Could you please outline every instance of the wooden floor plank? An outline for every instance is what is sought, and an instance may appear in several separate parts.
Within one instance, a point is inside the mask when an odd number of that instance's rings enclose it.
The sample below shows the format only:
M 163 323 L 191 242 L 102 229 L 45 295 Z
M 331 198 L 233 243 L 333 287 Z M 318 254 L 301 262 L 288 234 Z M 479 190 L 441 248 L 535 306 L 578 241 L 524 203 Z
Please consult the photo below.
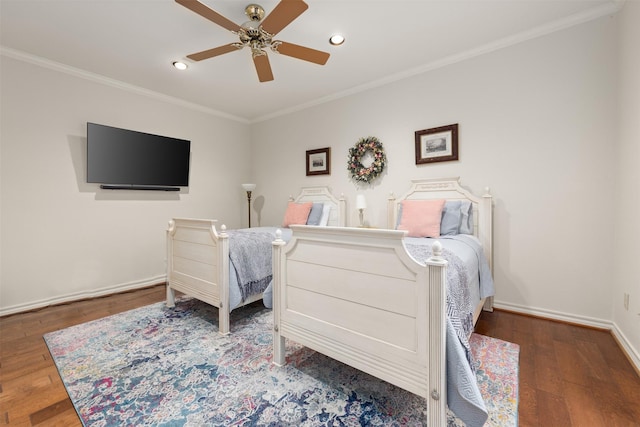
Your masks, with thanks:
M 625 396 L 624 399 L 631 402 L 636 402 L 636 405 L 631 405 L 629 408 L 632 414 L 632 418 L 638 421 L 638 425 L 640 425 L 640 377 L 617 369 L 610 369 L 611 374 L 610 378 L 615 382 L 612 386 L 618 389 L 621 395 Z
M 581 424 L 573 424 L 571 420 L 569 411 L 565 397 L 542 390 L 537 390 L 536 396 L 538 403 L 538 418 L 541 426 L 577 426 Z M 594 424 L 592 425 L 596 426 L 599 424 Z
M 581 353 L 575 344 L 564 342 L 554 341 L 555 356 L 558 363 L 559 368 L 556 374 L 559 377 L 564 381 L 585 386 L 589 386 L 591 372 L 589 369 L 589 364 L 585 363 L 585 359 L 583 358 Z M 578 359 L 581 363 L 575 363 Z
M 65 398 L 33 413 L 30 416 L 30 421 L 32 425 L 42 424 L 46 422 L 50 422 L 66 412 L 75 410 L 71 401 L 69 398 Z
M 561 395 L 562 391 L 562 377 L 560 367 L 554 354 L 548 354 L 545 352 L 541 352 L 535 355 L 535 379 L 538 390 L 541 390 L 553 395 Z
M 565 382 L 564 390 L 565 396 L 565 400 L 567 404 L 571 420 L 571 424 L 575 426 L 587 426 L 591 425 L 602 426 L 606 425 L 600 408 L 589 386 L 569 382 Z
M 539 410 L 537 400 L 537 390 L 532 386 L 521 381 L 519 387 L 519 403 L 518 412 L 519 427 L 536 427 L 541 425 L 538 414 Z

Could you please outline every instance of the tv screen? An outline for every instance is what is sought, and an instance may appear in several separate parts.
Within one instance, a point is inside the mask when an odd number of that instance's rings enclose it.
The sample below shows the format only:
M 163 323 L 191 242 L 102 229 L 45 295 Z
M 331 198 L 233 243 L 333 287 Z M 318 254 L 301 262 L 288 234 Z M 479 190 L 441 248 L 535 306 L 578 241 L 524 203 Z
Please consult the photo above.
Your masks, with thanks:
M 188 186 L 189 178 L 190 154 L 190 141 L 129 130 L 87 122 L 87 182 L 103 184 L 101 188 L 118 189 L 132 188 L 142 189 L 179 190 L 179 188 L 169 188 Z

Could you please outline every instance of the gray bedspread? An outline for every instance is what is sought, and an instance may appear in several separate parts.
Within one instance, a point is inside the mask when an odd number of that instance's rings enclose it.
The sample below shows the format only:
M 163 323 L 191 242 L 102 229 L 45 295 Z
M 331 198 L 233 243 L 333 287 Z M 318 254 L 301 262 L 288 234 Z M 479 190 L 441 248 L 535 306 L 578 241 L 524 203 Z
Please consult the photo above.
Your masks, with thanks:
M 447 287 L 446 300 L 447 316 L 464 348 L 467 355 L 467 359 L 472 362 L 468 337 L 473 331 L 473 314 L 475 305 L 472 300 L 468 280 L 467 268 L 459 257 L 449 249 L 443 248 L 443 258 L 448 261 L 447 272 Z M 418 261 L 423 262 L 432 256 L 431 245 L 421 245 L 406 243 L 407 252 Z
M 272 242 L 274 238 L 270 232 L 264 231 L 253 231 L 249 229 L 229 231 L 229 258 L 236 276 L 241 296 L 241 301 L 244 302 L 249 296 L 263 292 L 271 282 L 272 278 Z
M 477 239 L 467 235 L 456 235 L 454 236 L 442 236 L 438 239 L 443 245 L 443 256 L 449 263 L 447 270 L 447 325 L 446 354 L 447 376 L 447 404 L 452 411 L 470 427 L 483 426 L 489 416 L 477 383 L 475 372 L 475 365 L 469 345 L 468 337 L 473 330 L 473 311 L 480 299 L 494 294 L 493 281 L 487 260 Z M 432 255 L 431 246 L 436 239 L 426 239 L 406 238 L 405 243 L 408 252 L 419 262 L 423 262 Z M 470 286 L 479 286 L 473 291 Z
M 242 305 L 245 299 L 254 294 L 243 292 L 240 284 L 243 279 L 239 279 L 235 264 L 242 263 L 237 255 L 232 255 L 231 244 L 230 240 L 230 249 L 229 296 L 230 311 Z M 269 264 L 268 268 L 271 275 L 272 267 L 272 242 L 276 237 L 276 232 L 279 228 L 282 233 L 282 239 L 286 242 L 290 240 L 292 234 L 292 230 L 288 228 L 268 227 L 255 227 L 250 229 L 243 229 L 233 230 L 228 233 L 244 233 L 248 232 L 255 233 L 259 233 L 269 239 L 269 243 L 268 248 L 263 244 L 261 249 L 264 262 L 268 256 Z M 266 307 L 271 308 L 271 282 L 270 280 L 267 287 L 264 291 L 264 302 Z

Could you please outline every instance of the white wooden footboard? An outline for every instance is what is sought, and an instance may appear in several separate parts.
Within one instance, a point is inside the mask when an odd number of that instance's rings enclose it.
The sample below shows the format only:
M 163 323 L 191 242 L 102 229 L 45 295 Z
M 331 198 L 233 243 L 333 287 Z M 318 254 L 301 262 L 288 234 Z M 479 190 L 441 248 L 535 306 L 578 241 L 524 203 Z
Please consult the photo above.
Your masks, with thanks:
M 446 423 L 445 328 L 445 295 L 446 261 L 435 255 L 423 264 L 418 263 L 407 254 L 402 242 L 405 231 L 328 227 L 292 226 L 293 236 L 287 245 L 279 238 L 273 243 L 274 302 L 274 364 L 285 364 L 285 337 L 293 340 L 326 355 L 426 398 L 430 426 L 440 426 Z M 434 254 L 439 252 L 434 244 Z
M 228 237 L 224 224 L 219 234 L 215 227 L 216 220 L 175 218 L 170 221 L 167 236 L 167 305 L 173 307 L 175 303 L 174 290 L 179 291 L 219 308 L 219 333 L 224 334 L 229 334 L 229 258 Z

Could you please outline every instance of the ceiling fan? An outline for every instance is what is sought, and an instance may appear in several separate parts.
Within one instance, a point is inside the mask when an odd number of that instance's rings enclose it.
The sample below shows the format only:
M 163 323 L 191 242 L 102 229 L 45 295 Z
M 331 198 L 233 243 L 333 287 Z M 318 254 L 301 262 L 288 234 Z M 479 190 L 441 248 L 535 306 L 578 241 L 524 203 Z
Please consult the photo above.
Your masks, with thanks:
M 245 9 L 245 14 L 249 17 L 249 21 L 239 26 L 197 0 L 174 0 L 178 3 L 205 18 L 225 28 L 239 37 L 239 41 L 188 55 L 187 58 L 199 61 L 235 51 L 247 47 L 251 49 L 253 60 L 260 82 L 266 82 L 274 79 L 270 63 L 265 48 L 269 48 L 275 52 L 292 57 L 321 65 L 325 64 L 329 57 L 329 53 L 290 43 L 272 39 L 275 35 L 287 26 L 307 9 L 308 5 L 303 0 L 281 0 L 266 18 L 264 10 L 261 6 L 254 4 L 248 5 Z

